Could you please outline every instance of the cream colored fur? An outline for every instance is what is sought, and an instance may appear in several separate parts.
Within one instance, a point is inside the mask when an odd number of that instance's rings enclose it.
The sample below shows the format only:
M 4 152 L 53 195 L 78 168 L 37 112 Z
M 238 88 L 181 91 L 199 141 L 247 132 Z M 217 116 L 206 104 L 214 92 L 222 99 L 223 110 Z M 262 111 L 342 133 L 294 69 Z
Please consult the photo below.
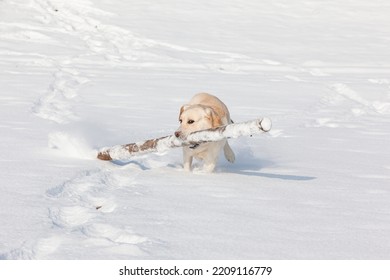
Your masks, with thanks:
M 184 138 L 192 132 L 226 125 L 232 123 L 229 112 L 225 104 L 215 96 L 205 93 L 199 93 L 192 98 L 189 103 L 181 107 L 179 117 L 180 127 L 174 134 L 178 137 Z M 230 162 L 234 162 L 235 158 L 234 153 L 229 145 L 227 140 L 221 140 L 221 141 L 205 143 L 201 144 L 195 148 L 187 147 L 189 146 L 183 147 L 183 168 L 188 171 L 192 170 L 192 165 L 193 157 L 204 161 L 203 170 L 206 172 L 210 172 L 214 171 L 220 153 L 223 148 L 225 158 Z

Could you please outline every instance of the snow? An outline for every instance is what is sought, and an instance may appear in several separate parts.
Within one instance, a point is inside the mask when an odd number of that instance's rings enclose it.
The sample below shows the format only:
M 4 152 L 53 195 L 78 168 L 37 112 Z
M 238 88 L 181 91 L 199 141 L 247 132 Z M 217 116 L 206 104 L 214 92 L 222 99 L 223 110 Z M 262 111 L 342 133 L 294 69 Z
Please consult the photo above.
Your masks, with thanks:
M 390 107 L 389 3 L 385 0 L 327 1 L 282 0 L 252 1 L 182 1 L 34 0 L 2 0 L 0 4 L 0 183 L 0 259 L 388 259 L 390 255 L 390 165 L 389 161 Z M 170 135 L 178 128 L 178 109 L 199 91 L 217 95 L 229 107 L 232 118 L 237 123 L 266 116 L 272 120 L 272 129 L 269 133 L 229 140 L 237 156 L 233 165 L 221 158 L 214 174 L 183 172 L 180 148 L 161 154 L 147 154 L 124 161 L 103 162 L 95 158 L 97 149 Z

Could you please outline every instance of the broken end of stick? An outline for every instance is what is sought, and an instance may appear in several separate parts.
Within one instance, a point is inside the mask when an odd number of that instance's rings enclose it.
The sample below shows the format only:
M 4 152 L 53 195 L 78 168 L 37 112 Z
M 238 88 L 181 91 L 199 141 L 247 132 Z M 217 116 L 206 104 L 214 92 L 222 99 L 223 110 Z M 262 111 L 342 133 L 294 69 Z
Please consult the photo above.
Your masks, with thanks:
M 266 132 L 270 131 L 272 127 L 272 123 L 270 119 L 265 117 L 266 118 L 261 119 L 259 123 L 261 129 L 265 132 Z
M 109 151 L 101 151 L 99 152 L 98 153 L 97 158 L 101 160 L 109 161 L 112 160 L 111 155 L 110 157 Z

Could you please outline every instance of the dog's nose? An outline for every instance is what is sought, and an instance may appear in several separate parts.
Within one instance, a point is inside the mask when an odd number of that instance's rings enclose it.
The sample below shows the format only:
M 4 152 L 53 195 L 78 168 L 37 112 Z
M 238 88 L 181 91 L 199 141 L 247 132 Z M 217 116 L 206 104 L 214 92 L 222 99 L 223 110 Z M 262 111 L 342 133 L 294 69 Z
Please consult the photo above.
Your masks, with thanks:
M 174 133 L 177 138 L 180 137 L 181 133 L 180 131 L 177 131 Z

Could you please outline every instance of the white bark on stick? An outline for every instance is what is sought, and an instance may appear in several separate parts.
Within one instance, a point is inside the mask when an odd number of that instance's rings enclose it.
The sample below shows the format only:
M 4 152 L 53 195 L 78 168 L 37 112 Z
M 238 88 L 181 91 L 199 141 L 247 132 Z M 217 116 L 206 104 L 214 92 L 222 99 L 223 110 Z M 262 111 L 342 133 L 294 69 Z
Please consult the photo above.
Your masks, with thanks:
M 97 158 L 103 160 L 124 160 L 128 159 L 132 156 L 148 153 L 157 152 L 163 152 L 171 148 L 200 144 L 206 142 L 220 141 L 226 138 L 236 138 L 242 136 L 250 136 L 264 132 L 268 132 L 271 128 L 271 121 L 267 118 L 264 118 L 240 123 L 236 123 L 191 133 L 186 139 L 177 138 L 176 136 L 172 135 L 140 142 L 116 146 L 108 148 L 104 148 L 99 151 Z

